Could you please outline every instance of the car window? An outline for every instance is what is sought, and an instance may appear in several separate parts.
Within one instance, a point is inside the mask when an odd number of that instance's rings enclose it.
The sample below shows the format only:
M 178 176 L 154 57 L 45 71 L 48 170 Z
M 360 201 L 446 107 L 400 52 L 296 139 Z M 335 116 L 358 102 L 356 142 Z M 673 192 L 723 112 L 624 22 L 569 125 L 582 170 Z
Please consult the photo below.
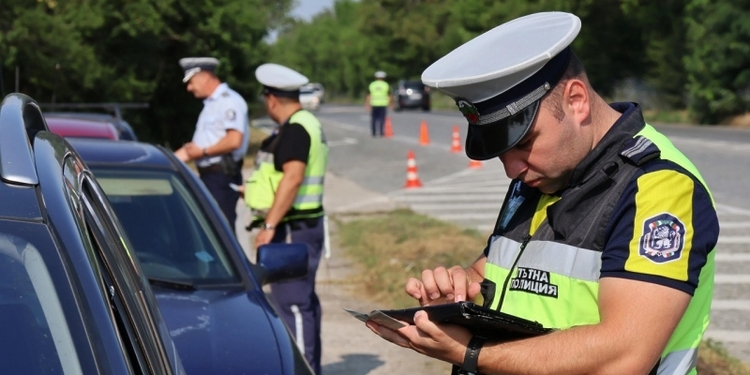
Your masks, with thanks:
M 3 373 L 24 374 L 81 374 L 82 370 L 68 324 L 66 320 L 53 282 L 45 262 L 34 244 L 20 237 L 10 234 L 0 224 L 0 333 L 0 367 Z
M 98 181 L 115 211 L 136 253 L 146 275 L 149 279 L 172 280 L 188 283 L 196 287 L 240 282 L 229 256 L 225 251 L 196 200 L 176 173 L 169 171 L 126 171 L 95 168 L 94 172 Z
M 301 90 L 300 93 L 300 95 L 310 95 L 314 93 L 313 90 Z

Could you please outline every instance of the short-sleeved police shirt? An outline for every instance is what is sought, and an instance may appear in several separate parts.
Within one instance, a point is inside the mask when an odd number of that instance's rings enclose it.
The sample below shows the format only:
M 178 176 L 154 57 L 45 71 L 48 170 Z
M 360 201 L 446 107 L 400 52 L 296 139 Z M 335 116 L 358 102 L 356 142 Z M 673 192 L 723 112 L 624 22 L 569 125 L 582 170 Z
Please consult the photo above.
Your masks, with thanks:
M 221 83 L 208 98 L 204 99 L 204 107 L 199 116 L 192 141 L 200 148 L 210 147 L 226 136 L 228 130 L 235 130 L 243 133 L 243 139 L 240 147 L 232 152 L 233 160 L 239 160 L 246 154 L 249 134 L 249 128 L 248 109 L 245 100 L 225 83 Z M 202 158 L 197 161 L 197 166 L 204 167 L 220 162 L 220 155 L 206 158 Z

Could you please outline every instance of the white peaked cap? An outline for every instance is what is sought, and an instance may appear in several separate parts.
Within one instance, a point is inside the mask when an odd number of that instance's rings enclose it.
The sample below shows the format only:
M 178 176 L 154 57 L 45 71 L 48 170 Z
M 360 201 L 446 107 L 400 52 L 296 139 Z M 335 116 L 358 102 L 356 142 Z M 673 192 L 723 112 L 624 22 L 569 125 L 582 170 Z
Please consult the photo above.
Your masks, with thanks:
M 421 78 L 424 84 L 439 89 L 454 98 L 460 97 L 474 103 L 492 98 L 508 90 L 533 75 L 574 40 L 581 28 L 581 21 L 576 15 L 563 12 L 542 12 L 518 18 L 498 26 L 460 46 L 431 65 L 424 71 Z
M 194 75 L 203 70 L 214 72 L 216 68 L 219 64 L 219 60 L 215 58 L 211 57 L 190 57 L 186 58 L 183 58 L 178 61 L 184 72 L 183 82 L 188 82 Z
M 386 74 L 384 71 L 378 71 L 373 75 L 377 78 L 386 78 L 387 75 Z
M 292 69 L 278 64 L 271 63 L 267 63 L 258 67 L 255 72 L 255 75 L 257 79 L 262 85 L 282 91 L 295 91 L 300 89 L 300 87 L 308 83 L 309 81 L 307 77 Z

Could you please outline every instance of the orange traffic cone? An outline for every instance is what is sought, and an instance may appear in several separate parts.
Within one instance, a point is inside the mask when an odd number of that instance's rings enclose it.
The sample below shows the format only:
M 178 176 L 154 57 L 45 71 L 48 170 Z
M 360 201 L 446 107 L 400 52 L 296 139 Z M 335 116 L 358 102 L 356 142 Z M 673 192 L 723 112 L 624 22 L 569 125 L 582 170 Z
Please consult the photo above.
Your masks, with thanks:
M 429 145 L 430 142 L 429 137 L 427 125 L 426 121 L 422 120 L 420 130 L 420 135 L 419 144 L 422 145 Z
M 385 121 L 384 130 L 384 137 L 389 138 L 393 137 L 394 134 L 393 133 L 392 125 L 390 117 L 386 117 Z
M 458 125 L 454 125 L 453 129 L 452 138 L 452 145 L 450 151 L 453 153 L 458 153 L 462 151 L 462 148 L 460 142 L 459 127 Z
M 468 168 L 473 169 L 481 168 L 483 165 L 482 161 L 470 159 L 470 162 Z
M 423 186 L 418 176 L 416 163 L 413 150 L 409 150 L 407 156 L 407 177 L 406 181 L 405 188 L 418 188 Z

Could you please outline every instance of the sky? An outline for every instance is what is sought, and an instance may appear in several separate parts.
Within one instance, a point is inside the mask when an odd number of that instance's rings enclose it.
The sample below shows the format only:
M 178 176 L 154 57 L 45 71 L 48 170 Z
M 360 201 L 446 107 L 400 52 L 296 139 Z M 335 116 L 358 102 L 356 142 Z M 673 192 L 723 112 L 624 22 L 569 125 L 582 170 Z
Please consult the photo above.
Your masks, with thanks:
M 333 4 L 334 0 L 295 0 L 296 5 L 292 11 L 292 15 L 296 17 L 301 18 L 307 21 L 311 20 L 314 15 L 322 11 L 327 8 L 331 8 Z

